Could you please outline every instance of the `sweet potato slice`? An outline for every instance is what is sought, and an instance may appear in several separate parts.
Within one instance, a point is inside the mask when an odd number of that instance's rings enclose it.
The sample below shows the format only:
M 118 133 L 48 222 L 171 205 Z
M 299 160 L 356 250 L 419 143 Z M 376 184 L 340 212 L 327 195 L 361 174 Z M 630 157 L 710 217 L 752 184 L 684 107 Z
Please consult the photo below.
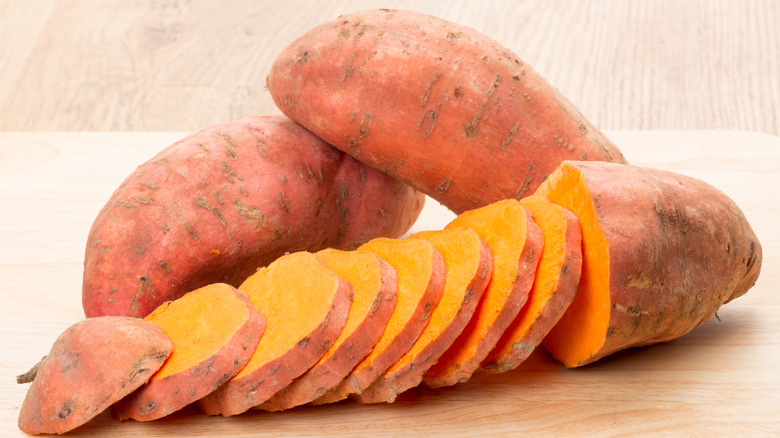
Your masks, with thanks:
M 353 299 L 347 323 L 340 336 L 322 358 L 309 370 L 258 408 L 270 411 L 277 411 L 308 403 L 318 398 L 345 378 L 362 359 L 370 353 L 384 331 L 386 325 L 396 306 L 398 287 L 397 275 L 394 268 L 375 254 L 365 251 L 345 251 L 329 249 L 316 252 L 317 259 L 349 282 L 353 288 Z
M 538 195 L 533 195 L 520 200 L 521 204 L 530 210 L 536 224 L 540 226 L 544 237 L 544 248 L 538 265 L 534 282 L 527 301 L 515 319 L 501 337 L 493 350 L 482 363 L 483 368 L 492 372 L 505 372 L 514 369 L 528 357 L 557 322 L 573 300 L 580 278 L 582 260 L 581 241 L 581 233 L 578 219 L 574 214 Z
M 409 237 L 429 240 L 443 256 L 446 267 L 446 279 L 442 299 L 432 313 L 428 324 L 410 350 L 366 389 L 353 397 L 361 403 L 393 402 L 399 394 L 418 385 L 426 372 L 451 345 L 470 320 L 483 293 L 489 282 L 492 269 L 492 254 L 489 248 L 472 228 L 453 228 L 446 230 L 419 232 Z
M 114 415 L 121 420 L 132 419 L 140 421 L 148 421 L 161 418 L 182 408 L 209 394 L 240 371 L 251 357 L 265 329 L 265 318 L 252 304 L 246 294 L 224 283 L 215 283 L 188 293 L 177 300 L 166 302 L 144 319 L 161 327 L 173 342 L 174 351 L 164 365 L 149 380 L 146 384 L 114 405 Z
M 206 414 L 228 416 L 242 413 L 263 403 L 309 369 L 324 355 L 339 336 L 345 326 L 351 306 L 352 288 L 349 283 L 321 263 L 312 253 L 298 252 L 283 256 L 245 280 L 239 288 L 249 296 L 251 302 L 267 319 L 266 330 L 246 367 L 216 390 L 197 402 L 197 406 Z
M 515 318 L 526 301 L 534 279 L 537 266 L 543 247 L 543 236 L 541 230 L 533 221 L 530 212 L 516 200 L 511 199 L 498 202 L 460 214 L 444 228 L 467 227 L 474 229 L 490 248 L 493 255 L 493 268 L 490 281 L 469 323 L 452 345 L 426 373 L 423 381 L 425 385 L 433 388 L 452 385 L 467 381 L 496 344 L 502 334 Z
M 173 346 L 171 341 L 158 326 L 140 319 L 125 317 L 97 317 L 81 321 L 66 329 L 54 343 L 49 354 L 40 363 L 37 372 L 20 409 L 18 425 L 21 430 L 29 434 L 62 434 L 85 423 L 143 384 L 160 368 L 171 353 Z
M 145 316 L 164 302 L 211 283 L 222 282 L 237 286 L 255 271 L 288 252 L 317 250 L 332 247 L 351 250 L 374 237 L 399 237 L 412 225 L 423 205 L 424 196 L 415 190 L 335 149 L 285 116 L 250 117 L 218 124 L 178 141 L 139 167 L 118 188 L 96 219 L 89 234 L 85 255 L 82 300 L 87 317 L 107 315 Z
M 714 315 L 722 304 L 745 293 L 757 281 L 762 261 L 761 246 L 744 215 L 732 200 L 719 190 L 700 180 L 672 172 L 617 164 L 576 162 L 564 162 L 536 192 L 578 215 L 582 230 L 583 262 L 580 286 L 575 298 L 559 322 L 544 339 L 543 346 L 568 368 L 584 365 L 621 349 L 671 340 L 687 333 Z
M 378 238 L 370 241 L 358 248 L 375 254 L 387 262 L 396 270 L 398 277 L 398 294 L 397 303 L 382 335 L 370 354 L 359 363 L 343 381 L 312 403 L 321 404 L 334 402 L 345 399 L 352 394 L 359 394 L 405 354 L 409 351 L 428 323 L 443 294 L 446 267 L 443 257 L 430 242 L 419 239 L 398 239 Z
M 626 162 L 621 152 L 556 89 L 508 48 L 471 28 L 417 12 L 385 9 L 353 12 L 311 29 L 285 48 L 276 58 L 267 80 L 268 90 L 281 111 L 326 141 L 371 166 L 383 170 L 422 191 L 458 213 L 504 199 L 526 197 L 564 160 L 598 160 Z

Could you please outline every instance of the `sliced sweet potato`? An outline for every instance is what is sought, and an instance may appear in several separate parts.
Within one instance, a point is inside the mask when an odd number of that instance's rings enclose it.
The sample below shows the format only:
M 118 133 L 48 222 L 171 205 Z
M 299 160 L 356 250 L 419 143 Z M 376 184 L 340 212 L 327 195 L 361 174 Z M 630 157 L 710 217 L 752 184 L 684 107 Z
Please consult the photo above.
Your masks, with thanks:
M 399 237 L 410 227 L 422 208 L 424 196 L 415 190 L 335 149 L 286 117 L 279 115 L 246 118 L 218 124 L 178 141 L 139 167 L 119 187 L 97 217 L 89 234 L 85 256 L 82 299 L 86 316 L 123 315 L 143 317 L 163 303 L 210 283 L 221 282 L 237 286 L 256 270 L 288 252 L 315 251 L 329 247 L 353 249 L 374 237 Z
M 239 289 L 247 293 L 252 303 L 267 319 L 266 330 L 246 367 L 212 393 L 197 401 L 197 405 L 205 414 L 229 416 L 242 413 L 263 403 L 313 366 L 329 349 L 338 338 L 346 323 L 351 304 L 352 287 L 342 278 L 318 261 L 314 254 L 306 252 L 298 252 L 283 256 L 245 280 Z
M 584 365 L 621 349 L 671 340 L 687 333 L 714 315 L 721 305 L 745 293 L 757 280 L 762 262 L 761 246 L 743 213 L 729 197 L 710 185 L 697 179 L 672 172 L 618 164 L 581 162 L 564 162 L 536 192 L 578 215 L 582 230 L 583 264 L 579 289 L 573 301 L 558 323 L 544 339 L 543 346 L 567 367 Z
M 447 230 L 417 232 L 409 237 L 429 240 L 443 256 L 446 267 L 446 279 L 442 299 L 432 313 L 428 324 L 410 350 L 367 388 L 353 397 L 361 403 L 393 402 L 399 394 L 418 385 L 427 371 L 451 345 L 470 320 L 489 281 L 492 268 L 492 255 L 489 248 L 472 228 L 452 228 Z
M 209 394 L 240 371 L 252 356 L 265 329 L 265 318 L 252 304 L 245 293 L 223 283 L 215 283 L 188 293 L 177 300 L 166 302 L 144 319 L 160 326 L 173 342 L 174 351 L 167 361 L 149 380 L 146 384 L 114 405 L 114 415 L 121 420 L 132 419 L 140 421 L 148 421 L 161 418 L 182 408 Z
M 125 317 L 100 317 L 82 320 L 68 328 L 57 338 L 49 353 L 39 364 L 37 372 L 20 409 L 18 427 L 27 434 L 62 434 L 84 424 L 114 403 L 145 383 L 160 368 L 171 353 L 173 346 L 171 341 L 161 328 L 141 319 Z
M 501 337 L 495 347 L 482 363 L 483 368 L 492 372 L 505 372 L 514 369 L 529 356 L 564 313 L 573 299 L 579 283 L 582 263 L 581 233 L 578 219 L 574 214 L 538 195 L 533 195 L 519 201 L 532 213 L 535 223 L 540 226 L 544 237 L 544 248 L 538 265 L 534 282 L 527 301 L 515 319 Z
M 398 239 L 378 238 L 368 242 L 357 249 L 374 253 L 391 265 L 396 270 L 398 277 L 398 297 L 396 306 L 381 337 L 370 354 L 357 365 L 344 380 L 312 403 L 321 404 L 334 402 L 345 399 L 352 394 L 359 394 L 405 354 L 409 351 L 428 323 L 432 313 L 441 299 L 443 293 L 446 269 L 443 257 L 430 242 L 419 239 Z
M 417 12 L 385 9 L 353 12 L 316 27 L 299 37 L 277 56 L 267 80 L 268 90 L 281 111 L 326 141 L 375 168 L 381 169 L 431 196 L 458 213 L 507 198 L 528 196 L 563 160 L 600 160 L 626 162 L 620 151 L 559 92 L 508 48 L 470 28 Z
M 345 251 L 329 249 L 316 252 L 317 259 L 349 282 L 353 288 L 353 299 L 347 323 L 340 336 L 322 358 L 309 370 L 291 384 L 280 391 L 258 408 L 270 411 L 277 411 L 308 403 L 318 398 L 345 378 L 362 359 L 370 353 L 384 331 L 386 325 L 396 306 L 398 287 L 397 275 L 394 268 L 375 254 L 367 251 Z
M 469 323 L 451 346 L 427 372 L 423 381 L 425 385 L 433 388 L 452 385 L 467 381 L 494 347 L 502 334 L 515 318 L 526 301 L 534 279 L 537 266 L 543 247 L 543 236 L 541 230 L 533 221 L 530 212 L 515 199 L 507 199 L 459 215 L 444 228 L 465 227 L 473 228 L 490 248 L 493 255 L 493 268 L 490 282 L 482 296 Z

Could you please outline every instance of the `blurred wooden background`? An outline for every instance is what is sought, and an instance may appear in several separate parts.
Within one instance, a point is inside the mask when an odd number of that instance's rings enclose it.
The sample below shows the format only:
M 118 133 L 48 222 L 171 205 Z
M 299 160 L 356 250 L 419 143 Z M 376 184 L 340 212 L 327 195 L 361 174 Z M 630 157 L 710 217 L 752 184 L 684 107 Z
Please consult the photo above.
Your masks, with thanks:
M 780 2 L 775 0 L 629 0 L 578 1 L 562 0 L 403 1 L 205 0 L 0 0 L 0 131 L 96 130 L 101 131 L 190 131 L 246 115 L 278 112 L 264 87 L 266 75 L 277 53 L 298 35 L 345 12 L 379 7 L 417 10 L 470 26 L 493 37 L 533 66 L 603 129 L 694 129 L 749 130 L 780 134 Z

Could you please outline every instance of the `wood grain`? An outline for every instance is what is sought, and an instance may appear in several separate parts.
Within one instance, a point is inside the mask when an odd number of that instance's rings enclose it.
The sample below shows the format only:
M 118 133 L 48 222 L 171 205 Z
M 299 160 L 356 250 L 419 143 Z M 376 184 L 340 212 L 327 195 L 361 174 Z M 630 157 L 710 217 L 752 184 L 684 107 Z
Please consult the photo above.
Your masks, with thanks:
M 351 437 L 440 436 L 522 436 L 526 437 L 581 436 L 595 437 L 718 436 L 780 436 L 780 317 L 780 231 L 776 220 L 780 212 L 780 136 L 730 131 L 607 131 L 633 163 L 669 169 L 704 179 L 730 195 L 744 211 L 764 247 L 764 265 L 757 285 L 744 296 L 718 310 L 718 319 L 711 319 L 686 336 L 664 344 L 624 351 L 578 369 L 564 369 L 540 350 L 515 371 L 499 375 L 479 374 L 466 384 L 438 390 L 416 389 L 404 394 L 394 404 L 364 405 L 343 402 L 332 406 L 304 407 L 281 413 L 252 412 L 232 418 L 205 417 L 191 408 L 156 422 L 117 422 L 106 412 L 69 436 L 223 436 L 328 436 Z M 14 384 L 14 376 L 25 371 L 45 354 L 61 331 L 83 317 L 80 298 L 84 244 L 92 221 L 113 190 L 136 166 L 187 133 L 183 132 L 106 132 L 20 133 L 0 133 L 0 349 L 0 426 L 3 436 L 25 436 L 15 424 L 27 386 Z M 441 228 L 453 215 L 431 200 L 413 231 Z
M 616 0 L 571 2 L 564 0 L 499 0 L 443 2 L 412 0 L 338 0 L 329 2 L 252 0 L 165 0 L 138 2 L 115 0 L 0 0 L 0 130 L 33 131 L 68 130 L 194 130 L 247 115 L 278 112 L 264 87 L 266 75 L 277 53 L 308 29 L 350 11 L 383 7 L 418 10 L 473 27 L 513 50 L 571 99 L 597 125 L 606 129 L 720 129 L 762 131 L 780 135 L 780 2 L 773 0 Z

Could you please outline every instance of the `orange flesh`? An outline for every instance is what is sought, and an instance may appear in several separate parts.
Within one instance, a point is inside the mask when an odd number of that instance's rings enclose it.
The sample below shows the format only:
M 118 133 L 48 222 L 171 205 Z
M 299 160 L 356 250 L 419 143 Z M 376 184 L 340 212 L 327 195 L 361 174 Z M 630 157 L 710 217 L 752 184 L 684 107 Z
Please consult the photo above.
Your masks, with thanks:
M 585 180 L 577 169 L 564 163 L 542 184 L 536 193 L 571 211 L 579 218 L 582 231 L 582 243 L 583 253 L 582 270 L 579 287 L 571 304 L 560 320 L 543 341 L 543 346 L 557 359 L 568 367 L 577 366 L 597 352 L 605 342 L 610 318 L 609 272 L 609 255 L 607 239 L 599 223 L 596 211 Z
M 447 267 L 445 286 L 441 300 L 430 316 L 429 322 L 409 352 L 390 368 L 386 374 L 390 374 L 408 365 L 429 345 L 438 338 L 456 316 L 464 304 L 464 298 L 474 277 L 480 275 L 479 271 L 481 250 L 482 246 L 479 238 L 472 230 L 464 228 L 457 228 L 452 230 L 432 231 L 424 231 L 414 234 L 410 238 L 424 239 L 432 243 L 441 254 Z
M 227 284 L 217 284 L 209 285 L 188 293 L 176 300 L 165 303 L 144 318 L 160 327 L 172 341 L 174 348 L 173 352 L 157 373 L 152 376 L 151 380 L 161 379 L 193 367 L 212 356 L 225 346 L 246 321 L 249 317 L 249 310 L 245 302 L 238 298 Z
M 430 369 L 426 378 L 452 374 L 464 362 L 475 356 L 482 340 L 486 337 L 495 320 L 506 304 L 518 275 L 518 261 L 525 246 L 526 236 L 526 214 L 522 206 L 515 200 L 505 200 L 474 210 L 464 212 L 447 225 L 445 229 L 464 226 L 473 229 L 490 248 L 493 254 L 493 266 L 492 277 L 470 321 L 461 334 L 440 358 L 439 362 Z
M 541 228 L 544 238 L 544 248 L 540 258 L 533 285 L 527 302 L 518 315 L 502 336 L 494 349 L 482 364 L 492 363 L 512 352 L 513 344 L 522 341 L 538 318 L 557 287 L 561 269 L 566 260 L 566 245 L 565 238 L 567 227 L 567 219 L 563 210 L 555 204 L 550 203 L 547 199 L 537 195 L 533 195 L 519 201 L 532 212 L 535 221 Z
M 418 305 L 426 290 L 431 277 L 433 256 L 431 252 L 432 247 L 429 242 L 415 239 L 403 240 L 380 238 L 369 241 L 357 249 L 374 253 L 396 269 L 398 277 L 398 295 L 396 307 L 388 322 L 384 332 L 372 351 L 356 368 L 370 367 L 378 356 L 383 353 L 405 327 L 406 323 L 411 319 Z
M 267 324 L 265 332 L 247 366 L 234 377 L 239 379 L 290 350 L 304 337 L 318 328 L 330 311 L 341 278 L 332 271 L 319 262 L 313 254 L 305 252 L 298 252 L 283 256 L 248 278 L 239 288 L 248 295 L 252 303 L 266 318 Z
M 353 300 L 345 327 L 339 337 L 315 366 L 329 360 L 343 342 L 350 337 L 365 319 L 374 306 L 377 294 L 382 288 L 381 268 L 374 254 L 358 251 L 345 251 L 333 249 L 326 249 L 316 253 L 316 257 L 325 265 L 334 271 L 353 286 Z

